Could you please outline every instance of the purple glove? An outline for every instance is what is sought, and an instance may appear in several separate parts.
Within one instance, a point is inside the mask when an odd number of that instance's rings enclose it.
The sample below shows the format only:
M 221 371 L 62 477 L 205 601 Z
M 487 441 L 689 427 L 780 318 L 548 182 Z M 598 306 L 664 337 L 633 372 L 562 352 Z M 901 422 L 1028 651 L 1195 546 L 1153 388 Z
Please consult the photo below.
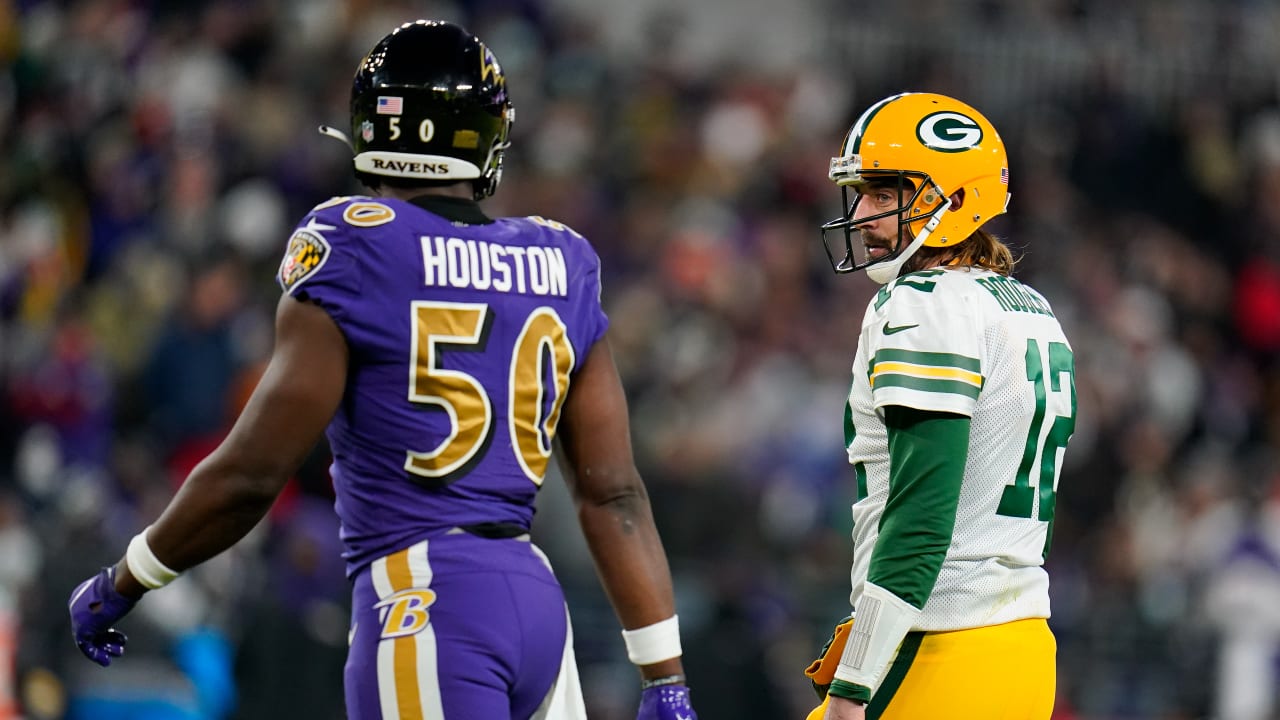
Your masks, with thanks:
M 669 684 L 645 688 L 642 693 L 637 720 L 696 720 L 697 716 L 691 705 L 689 688 L 682 684 Z
M 122 656 L 127 639 L 125 634 L 111 627 L 134 607 L 136 601 L 123 596 L 115 588 L 115 567 L 104 568 L 95 576 L 86 580 L 76 587 L 71 596 L 68 605 L 70 613 L 73 636 L 78 647 L 86 657 L 104 667 L 110 665 L 112 659 Z

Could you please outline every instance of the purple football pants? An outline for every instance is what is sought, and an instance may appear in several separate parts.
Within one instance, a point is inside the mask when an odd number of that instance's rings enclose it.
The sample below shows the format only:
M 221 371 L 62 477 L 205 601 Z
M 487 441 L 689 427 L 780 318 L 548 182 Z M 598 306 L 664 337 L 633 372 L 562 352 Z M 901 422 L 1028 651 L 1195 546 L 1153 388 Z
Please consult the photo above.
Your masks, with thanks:
M 523 720 L 546 712 L 549 695 L 563 667 L 572 665 L 568 619 L 563 593 L 540 551 L 525 539 L 486 539 L 461 532 L 422 542 L 373 562 L 355 576 L 350 649 L 345 669 L 346 706 L 349 720 Z M 575 668 L 571 668 L 558 691 L 581 704 Z

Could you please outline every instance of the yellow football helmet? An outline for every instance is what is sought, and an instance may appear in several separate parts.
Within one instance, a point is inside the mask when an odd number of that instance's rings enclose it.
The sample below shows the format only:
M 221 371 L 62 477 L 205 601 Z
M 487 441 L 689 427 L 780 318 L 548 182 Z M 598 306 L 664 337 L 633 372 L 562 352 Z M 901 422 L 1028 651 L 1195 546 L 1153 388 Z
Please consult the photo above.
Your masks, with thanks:
M 992 125 L 979 111 L 953 98 L 933 93 L 902 93 L 880 100 L 865 111 L 847 133 L 838 157 L 832 158 L 828 176 L 840 187 L 845 215 L 822 225 L 824 247 L 837 274 L 866 269 L 870 278 L 883 284 L 895 278 L 903 265 L 921 246 L 946 247 L 962 242 L 989 219 L 1005 212 L 1009 200 L 1007 155 L 1002 140 Z M 854 246 L 857 224 L 897 214 L 900 220 L 898 243 L 887 256 L 856 262 Z M 901 197 L 911 198 L 893 210 L 853 221 L 862 194 L 856 193 L 851 204 L 848 192 L 871 180 L 897 179 Z M 827 233 L 842 229 L 847 253 L 842 260 L 835 259 Z M 952 210 L 950 196 L 964 190 L 962 207 Z M 912 242 L 903 248 L 904 235 Z

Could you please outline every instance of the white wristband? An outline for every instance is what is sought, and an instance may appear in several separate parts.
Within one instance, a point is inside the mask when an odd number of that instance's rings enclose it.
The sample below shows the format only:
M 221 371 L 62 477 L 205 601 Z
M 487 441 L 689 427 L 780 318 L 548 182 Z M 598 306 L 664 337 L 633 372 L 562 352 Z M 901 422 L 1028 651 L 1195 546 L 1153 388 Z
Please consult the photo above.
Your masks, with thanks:
M 648 665 L 678 657 L 682 654 L 677 616 L 674 615 L 664 620 L 635 630 L 623 630 L 622 634 L 627 650 L 629 660 L 636 665 Z
M 857 613 L 838 666 L 834 674 L 835 679 L 866 686 L 874 692 L 882 681 L 885 670 L 897 651 L 899 646 L 922 612 L 890 591 L 871 582 L 866 582 L 863 593 L 857 603 Z
M 153 553 L 146 540 L 146 536 L 150 526 L 133 538 L 129 544 L 125 556 L 126 564 L 130 572 L 137 581 L 148 589 L 158 589 L 168 584 L 178 577 L 179 572 L 171 569 L 162 563 Z

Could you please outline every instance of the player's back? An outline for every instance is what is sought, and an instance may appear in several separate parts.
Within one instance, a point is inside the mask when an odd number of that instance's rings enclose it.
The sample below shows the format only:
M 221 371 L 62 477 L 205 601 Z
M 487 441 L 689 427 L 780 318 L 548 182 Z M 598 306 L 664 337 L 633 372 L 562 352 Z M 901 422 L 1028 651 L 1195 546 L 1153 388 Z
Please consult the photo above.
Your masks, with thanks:
M 979 334 L 978 357 L 982 382 L 972 414 L 968 454 L 953 538 L 928 614 L 941 627 L 1049 616 L 1048 577 L 1042 566 L 1051 544 L 1058 481 L 1063 453 L 1074 428 L 1076 406 L 1073 354 L 1060 324 L 1045 296 L 1014 278 L 978 269 L 943 272 L 937 279 L 949 292 L 943 297 L 966 308 L 974 315 L 970 329 Z
M 971 417 L 968 450 L 949 549 L 920 622 L 922 629 L 949 630 L 1048 614 L 1047 576 L 1041 566 L 1050 541 L 1061 454 L 1074 426 L 1075 402 L 1071 348 L 1046 299 L 1017 280 L 978 268 L 922 270 L 894 281 L 873 300 L 865 319 L 850 399 L 849 418 L 856 432 L 850 439 L 849 454 L 866 487 L 854 508 L 857 542 L 854 577 L 865 577 L 873 543 L 888 494 L 890 469 L 886 429 L 877 412 L 890 404 Z
M 489 221 L 469 202 L 429 196 L 410 202 L 384 198 L 336 198 L 318 207 L 299 224 L 280 272 L 281 285 L 296 297 L 316 302 L 329 312 L 345 336 L 349 351 L 349 371 L 344 400 L 326 432 L 334 457 L 332 470 L 350 571 L 376 556 L 456 527 L 495 523 L 527 528 L 532 520 L 534 499 L 544 477 L 559 414 L 573 372 L 608 325 L 599 303 L 599 260 L 585 239 L 560 224 L 538 218 L 506 218 Z

